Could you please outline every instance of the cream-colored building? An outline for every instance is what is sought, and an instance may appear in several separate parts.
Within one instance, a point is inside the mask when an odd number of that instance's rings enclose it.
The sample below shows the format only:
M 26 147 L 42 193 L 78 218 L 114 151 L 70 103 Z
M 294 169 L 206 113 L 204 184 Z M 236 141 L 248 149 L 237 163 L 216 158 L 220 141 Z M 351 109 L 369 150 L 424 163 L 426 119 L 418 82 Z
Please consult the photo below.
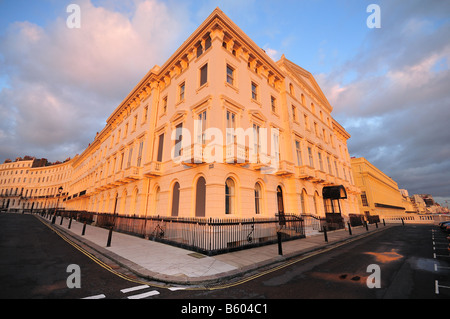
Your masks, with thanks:
M 352 158 L 351 162 L 356 185 L 361 191 L 359 203 L 361 213 L 367 216 L 372 215 L 377 215 L 381 218 L 385 217 L 404 216 L 408 213 L 414 213 L 412 204 L 404 190 L 400 191 L 396 182 L 364 158 L 360 158 Z
M 83 153 L 64 164 L 70 174 L 69 179 L 60 181 L 66 195 L 63 204 L 66 210 L 76 210 L 144 216 L 212 217 L 223 218 L 271 217 L 280 212 L 287 214 L 309 214 L 324 216 L 326 212 L 345 215 L 357 213 L 359 189 L 355 186 L 347 145 L 350 135 L 332 117 L 332 107 L 311 74 L 284 57 L 275 62 L 219 9 L 216 9 L 163 65 L 153 67 L 108 118 L 106 125 Z M 9 181 L 0 186 L 10 189 Z
M 25 157 L 24 159 L 20 158 L 13 161 L 6 161 L 0 165 L 0 209 L 6 210 L 21 210 L 44 209 L 63 207 L 63 201 L 68 189 L 72 171 L 71 162 L 67 161 L 63 163 L 50 164 L 44 159 L 39 160 L 34 158 Z

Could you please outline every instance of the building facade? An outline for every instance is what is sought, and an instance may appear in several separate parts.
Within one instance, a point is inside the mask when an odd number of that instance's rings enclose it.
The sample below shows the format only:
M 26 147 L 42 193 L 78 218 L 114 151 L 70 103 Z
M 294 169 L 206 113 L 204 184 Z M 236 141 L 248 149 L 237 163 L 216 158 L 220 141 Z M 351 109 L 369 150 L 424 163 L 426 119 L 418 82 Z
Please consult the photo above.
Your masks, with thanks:
M 332 107 L 312 75 L 284 57 L 275 62 L 220 10 L 216 9 L 163 65 L 153 67 L 108 118 L 106 125 L 82 154 L 63 164 L 68 175 L 62 180 L 45 178 L 45 185 L 34 179 L 30 187 L 36 189 L 63 187 L 64 209 L 143 216 L 204 217 L 225 218 L 272 217 L 279 213 L 323 216 L 327 213 L 347 215 L 359 212 L 358 205 L 359 188 L 355 186 L 347 144 L 350 135 L 332 116 Z M 56 174 L 40 167 L 38 172 L 30 168 L 28 174 Z M 11 189 L 10 178 L 0 188 Z
M 63 201 L 68 191 L 72 168 L 69 160 L 63 163 L 56 163 L 50 164 L 44 159 L 37 159 L 29 157 L 15 159 L 15 162 L 7 161 L 0 165 L 0 209 L 4 210 L 15 211 L 39 209 L 46 209 L 62 207 Z
M 368 216 L 372 215 L 377 215 L 381 217 L 399 217 L 406 216 L 407 213 L 415 213 L 413 206 L 405 190 L 400 190 L 396 182 L 364 158 L 352 158 L 351 162 L 356 185 L 361 191 L 359 203 L 360 207 L 360 212 Z

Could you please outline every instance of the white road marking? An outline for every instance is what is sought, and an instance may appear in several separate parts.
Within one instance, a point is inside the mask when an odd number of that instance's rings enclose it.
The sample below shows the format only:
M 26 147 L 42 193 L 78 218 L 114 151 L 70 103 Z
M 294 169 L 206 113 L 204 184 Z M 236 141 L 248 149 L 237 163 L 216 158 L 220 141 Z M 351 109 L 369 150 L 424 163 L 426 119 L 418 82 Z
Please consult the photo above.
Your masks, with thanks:
M 122 293 L 126 293 L 138 290 L 144 289 L 150 287 L 147 285 L 140 285 L 142 286 L 138 286 L 124 289 L 120 290 Z
M 435 280 L 435 293 L 438 294 L 439 294 L 439 288 L 443 288 L 450 289 L 450 287 L 448 286 L 439 285 L 438 280 Z
M 169 291 L 185 290 L 187 288 L 183 287 L 172 287 L 167 289 L 171 290 Z
M 127 297 L 129 299 L 140 299 L 152 296 L 158 295 L 161 294 L 157 291 L 154 290 L 152 291 L 140 294 Z
M 81 299 L 102 299 L 107 297 L 103 294 L 99 294 L 101 295 L 97 295 L 83 298 Z

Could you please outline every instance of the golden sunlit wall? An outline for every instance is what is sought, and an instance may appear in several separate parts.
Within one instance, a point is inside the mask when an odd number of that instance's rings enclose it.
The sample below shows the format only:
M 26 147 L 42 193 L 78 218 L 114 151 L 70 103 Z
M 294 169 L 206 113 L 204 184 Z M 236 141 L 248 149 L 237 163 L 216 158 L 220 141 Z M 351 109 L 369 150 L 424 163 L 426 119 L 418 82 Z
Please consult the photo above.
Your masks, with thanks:
M 351 163 L 356 185 L 360 188 L 361 192 L 359 203 L 361 213 L 373 215 L 385 216 L 389 217 L 405 215 L 406 211 L 411 209 L 411 205 L 407 201 L 402 195 L 398 187 L 397 183 L 385 174 L 364 158 L 352 158 Z
M 63 198 L 68 191 L 68 182 L 71 177 L 72 167 L 70 161 L 60 164 L 38 167 L 33 167 L 34 159 L 32 160 L 20 160 L 13 162 L 0 164 L 0 209 L 7 209 L 11 210 L 55 208 L 58 203 L 62 205 L 62 200 L 58 202 L 58 198 Z M 60 186 L 62 190 L 60 194 L 59 190 Z

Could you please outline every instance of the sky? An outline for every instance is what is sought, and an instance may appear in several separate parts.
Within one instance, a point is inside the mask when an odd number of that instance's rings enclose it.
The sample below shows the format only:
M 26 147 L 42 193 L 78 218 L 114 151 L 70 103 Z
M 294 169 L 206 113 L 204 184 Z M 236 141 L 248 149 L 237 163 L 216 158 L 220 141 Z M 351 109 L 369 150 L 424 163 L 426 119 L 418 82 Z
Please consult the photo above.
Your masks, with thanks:
M 351 135 L 348 144 L 350 156 L 364 157 L 412 194 L 430 194 L 443 205 L 450 202 L 450 1 L 425 0 L 178 0 L 0 0 L 0 162 L 27 155 L 59 162 L 81 153 L 104 127 L 110 114 L 154 65 L 162 65 L 217 6 L 276 61 L 282 55 L 312 73 L 333 107 L 333 116 Z M 66 10 L 71 3 L 80 6 L 80 28 L 68 28 L 67 21 L 73 12 Z M 378 4 L 380 28 L 370 28 L 366 20 L 372 21 L 374 11 L 366 11 L 370 4 Z

